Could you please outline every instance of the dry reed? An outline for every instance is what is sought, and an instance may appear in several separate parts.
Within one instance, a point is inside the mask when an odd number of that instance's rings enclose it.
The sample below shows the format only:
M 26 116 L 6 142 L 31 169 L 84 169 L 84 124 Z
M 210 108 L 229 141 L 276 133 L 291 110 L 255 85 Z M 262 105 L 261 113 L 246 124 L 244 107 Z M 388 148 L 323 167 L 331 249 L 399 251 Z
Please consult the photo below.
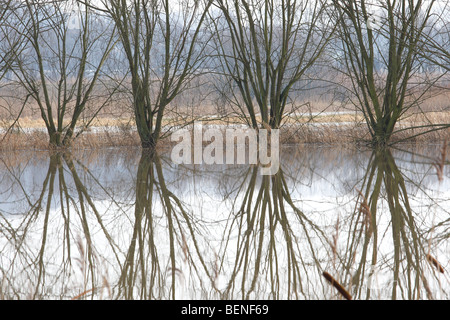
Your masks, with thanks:
M 435 266 L 437 270 L 441 273 L 443 273 L 445 272 L 443 267 L 442 266 L 434 257 L 429 254 L 426 255 L 427 259 L 431 264 Z
M 362 201 L 360 201 L 359 212 L 363 214 L 364 217 L 363 222 L 366 228 L 366 231 L 369 236 L 372 232 L 372 218 L 371 211 L 366 198 L 362 192 L 360 190 L 356 189 L 362 199 Z
M 438 159 L 433 162 L 433 164 L 436 169 L 436 173 L 440 182 L 443 181 L 444 167 L 446 159 L 447 139 L 445 139 L 442 146 L 440 155 Z
M 335 226 L 335 232 L 333 236 L 333 241 L 331 245 L 332 249 L 333 257 L 333 265 L 335 264 L 335 260 L 337 255 L 337 249 L 339 234 L 339 215 L 338 217 Z
M 338 291 L 344 298 L 348 300 L 352 300 L 352 297 L 348 291 L 337 281 L 327 272 L 325 270 L 323 273 L 324 278 L 334 287 L 338 290 Z
M 372 139 L 364 122 L 343 122 L 337 121 L 331 122 L 327 120 L 318 118 L 317 120 L 307 123 L 289 121 L 280 128 L 280 144 L 337 144 L 355 145 L 368 143 Z M 115 124 L 106 120 L 101 123 L 100 131 L 95 132 L 89 128 L 73 142 L 71 148 L 76 149 L 94 149 L 112 147 L 140 146 L 140 140 L 136 130 L 130 122 L 119 121 Z M 29 128 L 35 128 L 26 132 L 22 129 L 15 130 L 6 134 L 0 134 L 0 151 L 21 150 L 50 150 L 48 135 L 45 130 L 37 130 L 36 124 L 30 124 Z M 401 141 L 410 138 L 409 142 L 421 143 L 428 142 L 448 141 L 450 137 L 450 129 L 445 129 L 422 134 L 427 128 L 401 130 L 393 135 L 392 142 Z M 224 130 L 228 128 L 227 121 L 222 119 L 203 122 L 206 128 L 208 124 L 218 125 Z M 167 136 L 159 143 L 163 148 L 174 144 Z M 445 115 L 442 121 L 450 121 L 449 117 Z M 402 125 L 398 128 L 409 127 L 409 124 Z M 22 128 L 28 128 L 26 124 L 21 124 Z

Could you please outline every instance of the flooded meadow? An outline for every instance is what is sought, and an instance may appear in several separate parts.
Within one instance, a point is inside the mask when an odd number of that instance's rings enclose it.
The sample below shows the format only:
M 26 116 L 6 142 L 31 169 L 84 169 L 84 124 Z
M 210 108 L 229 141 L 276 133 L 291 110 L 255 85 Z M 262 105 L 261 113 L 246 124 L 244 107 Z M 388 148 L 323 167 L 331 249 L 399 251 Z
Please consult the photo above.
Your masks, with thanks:
M 339 146 L 285 145 L 280 150 L 280 170 L 274 175 L 261 175 L 259 165 L 192 165 L 174 164 L 167 153 L 144 154 L 140 148 L 126 150 L 119 148 L 68 153 L 30 151 L 3 153 L 0 157 L 0 289 L 2 299 L 303 299 L 309 300 L 336 299 L 449 299 L 450 172 L 443 162 L 442 145 L 400 145 L 396 148 L 379 150 Z

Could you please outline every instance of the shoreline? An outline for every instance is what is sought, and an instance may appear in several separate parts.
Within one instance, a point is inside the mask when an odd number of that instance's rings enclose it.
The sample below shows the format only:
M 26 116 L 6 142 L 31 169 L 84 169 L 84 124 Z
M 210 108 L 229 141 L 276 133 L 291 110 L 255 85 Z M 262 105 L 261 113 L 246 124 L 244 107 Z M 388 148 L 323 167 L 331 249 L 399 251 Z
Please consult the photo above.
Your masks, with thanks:
M 315 122 L 309 123 L 287 124 L 280 129 L 280 145 L 295 144 L 314 144 L 358 146 L 367 144 L 371 139 L 365 123 L 345 122 Z M 140 147 L 140 140 L 136 128 L 129 124 L 125 126 L 114 126 L 90 127 L 77 138 L 67 150 L 84 149 L 92 149 L 116 147 Z M 0 132 L 0 151 L 27 150 L 51 150 L 48 141 L 48 135 L 45 128 L 30 127 L 12 130 L 6 135 Z M 450 142 L 450 127 L 413 137 L 405 142 L 417 144 L 424 143 L 441 143 L 446 140 Z M 392 138 L 393 143 L 403 140 L 423 132 L 418 129 L 411 129 L 397 133 Z M 168 135 L 158 143 L 157 150 L 163 150 L 171 147 L 179 142 L 172 141 Z M 226 124 L 209 123 L 205 121 L 202 125 L 204 129 L 211 127 L 222 129 L 231 128 Z M 399 124 L 398 129 L 408 128 L 403 124 Z M 204 141 L 205 145 L 209 143 Z

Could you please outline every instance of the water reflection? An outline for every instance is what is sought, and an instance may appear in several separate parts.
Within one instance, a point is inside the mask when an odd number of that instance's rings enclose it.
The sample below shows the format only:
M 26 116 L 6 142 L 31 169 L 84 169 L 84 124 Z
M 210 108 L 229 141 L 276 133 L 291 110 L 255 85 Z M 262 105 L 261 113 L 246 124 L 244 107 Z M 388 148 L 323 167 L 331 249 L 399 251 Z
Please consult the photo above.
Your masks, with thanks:
M 390 150 L 374 150 L 369 161 L 359 194 L 358 202 L 349 224 L 349 236 L 345 254 L 346 258 L 342 265 L 343 271 L 351 281 L 356 298 L 373 298 L 396 299 L 400 298 L 405 299 L 442 298 L 441 281 L 447 282 L 446 278 L 439 273 L 445 273 L 441 266 L 437 268 L 429 265 L 430 260 L 438 261 L 431 257 L 438 253 L 429 232 L 433 229 L 438 215 L 448 213 L 448 201 L 443 212 L 433 212 L 438 206 L 429 206 L 430 211 L 414 211 L 412 201 L 416 202 L 415 196 L 411 199 L 412 190 L 423 195 L 422 202 L 428 200 L 432 202 L 439 199 L 432 198 L 427 194 L 429 190 L 421 184 L 421 180 L 413 180 L 400 169 Z M 389 252 L 382 248 L 389 244 Z M 343 270 L 353 270 L 347 273 Z
M 134 299 L 158 299 L 184 297 L 176 294 L 181 285 L 185 290 L 187 281 L 195 283 L 199 288 L 204 287 L 203 281 L 213 278 L 199 249 L 198 242 L 200 237 L 196 223 L 196 219 L 179 198 L 168 187 L 165 180 L 160 157 L 154 153 L 143 153 L 138 164 L 136 182 L 136 198 L 134 212 L 134 221 L 132 221 L 132 235 L 126 253 L 126 260 L 121 270 L 118 285 L 117 298 Z
M 291 147 L 282 151 L 281 168 L 275 176 L 261 176 L 257 166 L 236 165 L 206 166 L 176 166 L 164 155 L 109 150 L 103 153 L 71 154 L 67 153 L 3 155 L 0 167 L 1 299 L 345 299 L 322 274 L 328 273 L 355 299 L 448 299 L 449 287 L 446 271 L 448 267 L 448 235 L 450 206 L 448 170 L 443 166 L 441 178 L 437 176 L 434 154 L 439 154 L 439 148 L 423 150 L 356 150 L 352 149 Z
M 29 299 L 64 298 L 78 292 L 94 291 L 99 280 L 106 280 L 99 269 L 101 262 L 98 253 L 100 247 L 97 241 L 102 236 L 111 252 L 117 259 L 120 249 L 109 232 L 104 220 L 103 213 L 98 209 L 90 191 L 85 185 L 91 173 L 81 163 L 78 169 L 71 155 L 66 153 L 54 153 L 48 157 L 48 168 L 41 184 L 28 191 L 21 179 L 27 176 L 26 171 L 19 166 L 12 169 L 3 162 L 10 174 L 8 184 L 3 178 L 2 191 L 10 189 L 15 191 L 11 194 L 15 201 L 10 201 L 6 203 L 15 206 L 16 211 L 11 211 L 7 214 L 3 212 L 1 223 L 2 243 L 2 290 L 3 298 L 12 299 Z M 79 175 L 80 167 L 85 176 L 84 183 Z M 95 178 L 88 180 L 91 185 L 95 184 Z M 20 197 L 19 192 L 22 191 L 24 202 Z
M 291 196 L 291 189 L 288 184 L 284 171 L 281 168 L 275 176 L 259 176 L 257 166 L 249 169 L 242 179 L 235 205 L 236 210 L 232 211 L 228 222 L 223 240 L 225 244 L 221 253 L 221 264 L 224 274 L 230 274 L 227 284 L 223 291 L 223 298 L 255 299 L 262 297 L 273 299 L 297 299 L 310 297 L 309 284 L 309 275 L 317 273 L 320 269 L 320 259 L 317 254 L 314 241 L 323 238 L 324 233 L 320 226 L 300 210 Z

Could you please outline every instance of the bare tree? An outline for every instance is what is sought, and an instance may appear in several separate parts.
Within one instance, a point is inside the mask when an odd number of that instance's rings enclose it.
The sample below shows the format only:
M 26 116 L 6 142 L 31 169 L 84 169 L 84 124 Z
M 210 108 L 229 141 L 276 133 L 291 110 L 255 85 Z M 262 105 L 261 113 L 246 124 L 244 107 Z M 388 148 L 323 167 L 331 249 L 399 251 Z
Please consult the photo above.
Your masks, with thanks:
M 418 52 L 423 58 L 429 61 L 443 70 L 450 71 L 450 3 L 446 2 L 440 2 L 436 4 L 435 11 L 428 25 L 430 32 L 425 34 L 422 40 L 424 49 Z
M 9 0 L 0 3 L 0 91 L 1 89 L 0 98 L 0 103 L 1 121 L 7 122 L 12 117 L 16 116 L 12 106 L 11 97 L 8 93 L 8 89 L 7 88 L 11 86 L 11 68 L 13 57 L 14 57 L 13 52 L 20 52 L 23 48 L 22 43 L 23 45 L 24 40 L 22 35 L 16 32 L 11 32 L 16 27 L 18 23 L 14 17 L 14 10 L 20 10 L 22 4 L 16 1 Z M 16 97 L 12 97 L 15 103 L 17 101 Z M 9 129 L 5 132 L 8 133 Z
M 109 14 L 118 30 L 122 47 L 128 61 L 131 80 L 131 91 L 136 124 L 143 148 L 154 148 L 161 136 L 166 108 L 187 86 L 192 79 L 198 74 L 201 67 L 203 43 L 198 40 L 202 35 L 202 25 L 211 2 L 210 0 L 204 1 L 197 0 L 181 1 L 155 0 L 101 0 L 104 8 L 100 9 Z
M 6 34 L 4 31 L 9 23 L 8 18 L 11 14 L 12 6 L 16 3 L 11 0 L 7 0 L 7 1 L 0 3 L 0 43 L 4 43 L 7 39 Z M 0 47 L 0 81 L 4 77 L 8 69 L 10 57 L 9 50 L 5 50 L 3 44 Z M 17 47 L 17 41 L 16 43 L 13 47 Z
M 10 48 L 13 59 L 12 69 L 16 76 L 20 85 L 37 105 L 48 132 L 50 145 L 56 147 L 69 147 L 75 135 L 77 123 L 90 100 L 101 73 L 101 69 L 115 43 L 114 31 L 97 15 L 89 8 L 88 4 L 79 5 L 74 1 L 31 1 L 25 0 L 22 10 L 14 10 L 14 17 L 17 24 L 9 34 L 19 34 L 26 39 L 25 46 L 21 51 Z M 110 97 L 106 97 L 103 101 L 98 102 L 97 112 L 106 104 Z M 84 128 L 91 122 L 86 121 Z M 82 132 L 83 128 L 77 134 Z
M 372 138 L 372 146 L 383 146 L 389 143 L 399 119 L 413 106 L 418 106 L 425 93 L 431 88 L 439 78 L 422 80 L 419 74 L 423 60 L 420 53 L 424 48 L 424 39 L 428 38 L 432 31 L 427 27 L 434 13 L 433 9 L 436 1 L 395 1 L 390 0 L 376 1 L 335 1 L 336 12 L 342 44 L 344 71 L 351 84 L 349 89 L 352 93 L 355 106 L 363 112 L 366 121 Z M 427 131 L 445 128 L 447 124 L 428 124 Z
M 330 19 L 326 19 L 325 12 L 327 7 L 325 1 L 269 0 L 265 1 L 251 0 L 218 0 L 213 3 L 219 9 L 217 14 L 210 14 L 217 34 L 216 41 L 217 52 L 221 59 L 222 72 L 230 78 L 231 84 L 236 87 L 229 91 L 234 95 L 233 102 L 243 113 L 248 114 L 247 123 L 256 129 L 260 122 L 273 128 L 278 128 L 282 122 L 286 106 L 289 102 L 289 95 L 294 85 L 304 78 L 307 73 L 322 54 L 333 33 L 334 27 Z

